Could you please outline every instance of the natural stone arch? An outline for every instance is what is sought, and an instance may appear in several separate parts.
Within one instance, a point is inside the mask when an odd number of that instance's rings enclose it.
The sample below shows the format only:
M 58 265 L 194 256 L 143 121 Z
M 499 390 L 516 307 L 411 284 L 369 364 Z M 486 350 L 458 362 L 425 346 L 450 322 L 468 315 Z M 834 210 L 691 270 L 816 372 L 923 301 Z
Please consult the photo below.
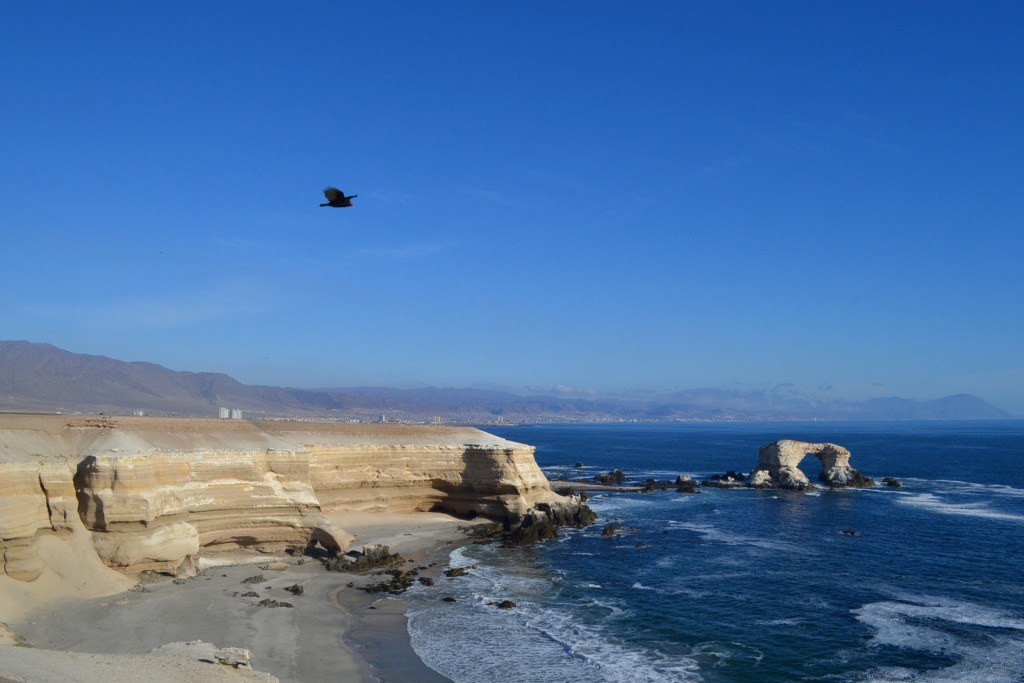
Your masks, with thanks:
M 807 455 L 814 455 L 820 460 L 822 467 L 818 479 L 830 487 L 863 486 L 871 485 L 875 483 L 850 466 L 850 452 L 844 447 L 830 443 L 812 443 L 785 439 L 761 446 L 759 453 L 759 462 L 757 468 L 751 472 L 749 485 L 756 487 L 777 487 L 801 490 L 814 487 L 806 476 L 798 467 Z

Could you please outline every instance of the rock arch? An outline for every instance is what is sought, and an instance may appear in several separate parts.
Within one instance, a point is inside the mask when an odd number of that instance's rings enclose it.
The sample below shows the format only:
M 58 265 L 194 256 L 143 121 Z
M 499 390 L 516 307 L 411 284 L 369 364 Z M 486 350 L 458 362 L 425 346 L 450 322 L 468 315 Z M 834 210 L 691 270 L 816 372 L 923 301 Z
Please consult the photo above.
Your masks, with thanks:
M 751 472 L 749 485 L 756 487 L 775 487 L 802 490 L 814 487 L 806 475 L 798 467 L 807 455 L 814 455 L 820 460 L 822 467 L 818 480 L 832 488 L 852 486 L 871 486 L 874 482 L 850 466 L 850 452 L 844 447 L 830 443 L 813 443 L 784 439 L 764 445 L 760 448 L 758 466 Z

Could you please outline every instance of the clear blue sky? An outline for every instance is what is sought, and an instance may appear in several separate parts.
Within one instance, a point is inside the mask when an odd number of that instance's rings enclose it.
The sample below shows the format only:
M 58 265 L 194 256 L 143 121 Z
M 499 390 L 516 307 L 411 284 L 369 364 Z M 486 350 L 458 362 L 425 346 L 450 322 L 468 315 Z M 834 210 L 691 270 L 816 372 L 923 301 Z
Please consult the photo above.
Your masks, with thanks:
M 225 371 L 243 382 L 295 386 L 565 386 L 602 391 L 793 385 L 824 396 L 933 398 L 966 391 L 1024 415 L 1024 5 L 1018 2 L 466 2 L 118 2 L 7 2 L 0 23 L 0 338 L 48 342 L 72 351 L 155 362 L 177 370 Z M 350 210 L 317 207 L 329 183 L 359 196 Z

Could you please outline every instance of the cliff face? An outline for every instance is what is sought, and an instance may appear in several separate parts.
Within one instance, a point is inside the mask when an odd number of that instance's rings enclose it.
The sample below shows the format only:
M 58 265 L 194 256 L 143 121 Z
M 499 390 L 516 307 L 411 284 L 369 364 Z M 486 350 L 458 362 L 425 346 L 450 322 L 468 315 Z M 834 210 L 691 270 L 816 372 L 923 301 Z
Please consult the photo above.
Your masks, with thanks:
M 86 535 L 96 555 L 107 565 L 129 574 L 141 571 L 190 572 L 202 556 L 242 548 L 272 553 L 320 546 L 334 552 L 348 548 L 352 535 L 328 523 L 324 512 L 442 510 L 462 515 L 484 515 L 513 525 L 537 507 L 572 505 L 568 500 L 552 492 L 534 460 L 532 447 L 507 441 L 472 428 L 154 418 L 1 415 L 0 432 L 0 572 L 21 581 L 33 581 L 46 567 L 38 550 L 41 538 L 53 536 L 78 543 Z

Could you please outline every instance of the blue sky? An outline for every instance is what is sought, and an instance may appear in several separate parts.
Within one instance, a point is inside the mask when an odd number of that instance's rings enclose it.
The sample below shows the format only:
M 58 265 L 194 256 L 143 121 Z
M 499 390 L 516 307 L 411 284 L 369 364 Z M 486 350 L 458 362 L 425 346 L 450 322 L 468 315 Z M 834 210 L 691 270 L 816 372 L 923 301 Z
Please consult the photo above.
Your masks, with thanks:
M 224 371 L 243 382 L 308 387 L 501 385 L 610 392 L 793 385 L 826 398 L 896 395 L 922 400 L 965 391 L 1024 415 L 1024 6 L 1019 3 L 875 2 L 465 2 L 257 3 L 6 3 L 0 30 L 0 249 L 0 338 L 47 342 L 77 352 L 156 362 L 176 370 Z M 319 208 L 320 190 L 329 183 L 359 197 L 351 209 Z

